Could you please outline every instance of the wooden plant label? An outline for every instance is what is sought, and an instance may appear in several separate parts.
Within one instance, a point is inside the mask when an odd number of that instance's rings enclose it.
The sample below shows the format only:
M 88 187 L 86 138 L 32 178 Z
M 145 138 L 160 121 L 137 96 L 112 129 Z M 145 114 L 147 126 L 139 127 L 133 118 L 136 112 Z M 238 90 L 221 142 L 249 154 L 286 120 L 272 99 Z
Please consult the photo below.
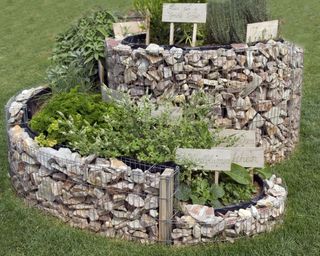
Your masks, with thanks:
M 197 23 L 206 23 L 207 13 L 207 4 L 191 4 L 187 3 L 181 4 L 163 4 L 163 8 L 162 21 L 165 22 L 170 22 L 170 37 L 169 44 L 172 45 L 174 44 L 174 23 L 193 23 L 192 46 L 192 47 L 196 47 L 197 27 Z
M 162 20 L 163 22 L 178 23 L 204 23 L 206 22 L 207 14 L 207 4 L 197 4 L 187 3 L 185 4 L 163 4 L 163 11 Z
M 180 164 L 191 163 L 196 165 L 200 169 L 208 171 L 230 171 L 233 155 L 233 151 L 229 149 L 225 148 L 203 149 L 199 149 L 179 148 L 176 152 L 176 161 Z
M 145 29 L 146 25 L 145 22 L 141 21 L 132 21 L 130 22 L 125 22 L 117 23 L 113 23 L 113 29 L 115 36 L 116 39 L 123 39 L 125 36 L 130 35 L 137 34 L 145 32 L 144 27 Z
M 241 130 L 225 129 L 221 131 L 220 131 L 218 135 L 221 137 L 227 137 L 235 140 L 234 144 L 231 145 L 234 147 L 255 147 L 256 145 L 256 136 L 255 131 L 251 130 L 247 131 Z M 224 144 L 218 145 L 221 146 L 227 146 L 226 143 L 222 143 Z
M 263 168 L 264 166 L 264 149 L 259 147 L 240 147 L 242 148 L 236 147 L 231 147 L 233 148 L 229 148 L 233 151 L 233 160 L 232 162 L 247 168 Z
M 256 23 L 252 23 L 247 25 L 247 31 L 246 42 L 249 43 L 260 41 L 268 40 L 277 38 L 278 37 L 278 33 L 279 21 L 277 20 L 272 20 L 274 21 L 269 21 Z

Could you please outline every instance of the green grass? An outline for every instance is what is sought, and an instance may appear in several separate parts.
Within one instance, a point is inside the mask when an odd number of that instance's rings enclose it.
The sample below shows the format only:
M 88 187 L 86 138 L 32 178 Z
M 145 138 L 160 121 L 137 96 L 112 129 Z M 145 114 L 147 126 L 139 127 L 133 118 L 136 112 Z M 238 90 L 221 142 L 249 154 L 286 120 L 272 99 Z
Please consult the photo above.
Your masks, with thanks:
M 173 248 L 161 246 L 144 246 L 134 243 L 108 239 L 68 227 L 54 218 L 46 216 L 36 209 L 26 207 L 22 200 L 16 197 L 9 182 L 5 128 L 1 121 L 0 152 L 0 255 L 167 255 L 320 255 L 320 202 L 319 198 L 320 164 L 320 88 L 319 84 L 320 78 L 320 15 L 320 0 L 270 0 L 274 17 L 281 17 L 283 21 L 282 32 L 285 38 L 298 43 L 305 48 L 305 67 L 304 90 L 301 130 L 301 142 L 295 154 L 286 162 L 275 167 L 275 171 L 281 174 L 287 182 L 289 193 L 289 202 L 285 224 L 277 231 L 251 239 L 243 239 L 233 244 L 226 244 Z M 41 84 L 44 80 L 45 71 L 49 63 L 47 59 L 53 44 L 54 36 L 68 27 L 71 22 L 88 10 L 97 5 L 116 10 L 123 10 L 129 7 L 131 1 L 123 0 L 99 0 L 91 1 L 69 0 L 0 0 L 0 101 L 2 105 L 14 94 L 23 88 Z M 4 115 L 2 106 L 0 115 Z

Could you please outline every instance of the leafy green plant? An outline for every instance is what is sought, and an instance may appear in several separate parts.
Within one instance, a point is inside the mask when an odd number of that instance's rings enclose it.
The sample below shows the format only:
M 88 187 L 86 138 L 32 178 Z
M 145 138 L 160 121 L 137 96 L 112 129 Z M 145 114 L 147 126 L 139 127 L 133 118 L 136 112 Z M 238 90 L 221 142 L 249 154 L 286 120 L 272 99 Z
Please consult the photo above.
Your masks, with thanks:
M 252 181 L 252 179 L 247 169 L 241 166 L 234 163 L 231 166 L 231 170 L 223 173 L 225 173 L 225 175 L 229 176 L 232 180 L 240 184 L 245 185 L 249 185 Z
M 104 61 L 104 39 L 108 36 L 113 36 L 112 24 L 116 19 L 111 13 L 105 10 L 101 10 L 89 14 L 79 19 L 76 24 L 72 26 L 65 32 L 57 36 L 55 45 L 53 50 L 53 54 L 51 58 L 52 64 L 48 71 L 48 81 L 56 91 L 66 91 L 71 87 L 79 85 L 88 85 L 88 83 L 97 81 L 98 75 L 98 70 L 97 61 L 99 60 Z
M 174 161 L 176 148 L 181 147 L 210 148 L 218 144 L 220 141 L 213 131 L 209 132 L 209 120 L 202 119 L 195 115 L 184 115 L 179 122 L 172 122 L 167 112 L 156 118 L 151 115 L 152 108 L 154 108 L 149 99 L 145 98 L 139 105 L 129 101 L 123 101 L 107 103 L 101 101 L 100 95 L 77 92 L 75 88 L 68 93 L 64 93 L 53 95 L 52 99 L 33 117 L 30 123 L 32 129 L 36 131 L 40 134 L 38 141 L 43 145 L 47 145 L 55 141 L 59 144 L 64 144 L 78 151 L 84 155 L 94 153 L 104 157 L 130 156 L 145 161 L 158 163 L 159 162 Z M 44 141 L 44 136 L 49 141 Z
M 272 172 L 270 167 L 268 166 L 264 168 L 256 168 L 255 167 L 254 172 L 258 174 L 263 178 L 266 179 L 270 179 L 273 173 Z
M 257 192 L 257 190 L 247 169 L 237 164 L 232 164 L 231 170 L 227 172 L 223 172 L 221 175 L 219 185 L 215 185 L 212 173 L 199 170 L 195 170 L 192 166 L 192 162 L 182 168 L 180 179 L 181 184 L 175 198 L 181 201 L 188 202 L 195 204 L 207 205 L 215 207 L 221 207 L 224 205 L 235 204 L 252 199 L 253 195 Z M 271 173 L 269 168 L 265 168 L 261 169 L 255 169 L 254 172 L 259 173 L 264 178 L 270 178 Z
M 224 197 L 225 193 L 224 189 L 219 185 L 213 184 L 209 178 L 208 178 L 206 173 L 202 172 L 194 176 L 188 181 L 184 180 L 180 185 L 176 197 L 177 199 L 183 201 L 190 201 L 194 204 L 206 205 L 205 204 L 212 206 L 217 207 L 222 206 L 220 200 Z
M 222 202 L 224 205 L 235 204 L 252 199 L 254 193 L 256 193 L 256 189 L 253 184 L 244 185 L 233 182 L 229 180 L 230 181 L 221 182 L 220 186 L 224 188 L 225 194 L 223 198 L 222 197 Z

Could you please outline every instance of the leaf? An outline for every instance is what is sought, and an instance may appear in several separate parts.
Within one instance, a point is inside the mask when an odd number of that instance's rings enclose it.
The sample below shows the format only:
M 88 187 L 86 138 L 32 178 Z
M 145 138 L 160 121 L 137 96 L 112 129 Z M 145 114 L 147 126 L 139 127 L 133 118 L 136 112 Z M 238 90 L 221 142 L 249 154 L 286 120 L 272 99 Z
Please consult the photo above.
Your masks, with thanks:
M 192 201 L 193 204 L 204 205 L 206 204 L 206 199 L 202 197 L 198 197 L 195 195 L 191 195 L 190 197 Z
M 218 200 L 213 200 L 209 203 L 215 208 L 222 208 L 223 206 L 223 204 Z
M 270 167 L 268 165 L 267 167 L 259 169 L 255 169 L 254 171 L 259 174 L 265 179 L 270 179 L 273 173 L 272 172 Z
M 210 191 L 215 197 L 216 198 L 222 198 L 225 194 L 225 193 L 224 189 L 220 186 L 216 184 L 213 184 L 210 189 Z
M 233 163 L 231 166 L 231 171 L 229 171 L 223 172 L 229 177 L 236 182 L 243 185 L 247 185 L 251 184 L 251 178 L 249 172 L 243 167 L 239 165 Z
M 188 201 L 190 198 L 192 192 L 190 187 L 183 183 L 181 183 L 178 190 L 176 194 L 176 198 L 179 200 L 184 201 Z

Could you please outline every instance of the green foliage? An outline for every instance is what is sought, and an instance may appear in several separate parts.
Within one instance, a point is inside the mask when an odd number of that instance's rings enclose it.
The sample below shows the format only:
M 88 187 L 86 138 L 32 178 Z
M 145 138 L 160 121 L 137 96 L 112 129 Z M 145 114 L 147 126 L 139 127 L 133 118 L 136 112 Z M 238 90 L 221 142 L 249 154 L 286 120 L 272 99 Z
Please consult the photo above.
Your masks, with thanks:
M 32 129 L 38 132 L 41 137 L 37 140 L 43 145 L 47 145 L 55 140 L 60 144 L 65 144 L 84 155 L 95 153 L 104 157 L 130 156 L 141 160 L 155 163 L 175 160 L 175 150 L 179 147 L 209 148 L 213 146 L 217 145 L 218 141 L 213 132 L 209 132 L 209 124 L 208 120 L 204 120 L 186 115 L 178 122 L 172 122 L 166 112 L 158 118 L 151 117 L 151 111 L 153 107 L 147 98 L 139 105 L 126 101 L 107 103 L 101 101 L 101 96 L 93 94 L 80 93 L 72 89 L 69 93 L 63 93 L 53 96 L 51 100 L 33 117 L 30 123 Z M 44 141 L 44 135 L 48 141 Z
M 159 44 L 168 44 L 169 40 L 169 23 L 162 22 L 162 9 L 163 3 L 196 3 L 201 2 L 205 3 L 207 0 L 201 0 L 197 1 L 191 0 L 134 0 L 134 6 L 136 10 L 144 16 L 146 16 L 148 12 L 151 17 L 150 32 L 151 42 Z M 175 24 L 175 44 L 190 44 L 192 40 L 192 28 L 191 24 Z M 199 30 L 198 40 L 200 40 L 204 37 L 200 25 Z
M 208 205 L 216 208 L 252 199 L 253 195 L 256 191 L 255 186 L 251 184 L 251 179 L 248 172 L 245 168 L 241 167 L 241 172 L 245 169 L 246 174 L 241 174 L 246 178 L 239 178 L 240 175 L 225 175 L 231 172 L 224 172 L 221 176 L 219 185 L 214 184 L 214 179 L 212 173 L 201 171 L 196 171 L 189 166 L 187 168 L 183 168 L 180 179 L 181 183 L 178 191 L 176 197 L 179 201 L 190 202 L 194 204 Z M 239 166 L 234 166 L 232 172 L 238 173 L 240 168 Z M 243 184 L 245 179 L 247 184 Z
M 100 10 L 79 19 L 76 24 L 72 26 L 65 32 L 58 35 L 51 59 L 52 61 L 52 66 L 48 71 L 48 79 L 53 88 L 58 91 L 66 91 L 70 88 L 80 84 L 86 87 L 90 82 L 94 82 L 97 80 L 98 70 L 97 61 L 99 60 L 104 61 L 104 40 L 106 36 L 113 36 L 112 23 L 115 21 L 115 17 L 109 12 L 105 10 Z
M 206 27 L 206 31 L 205 42 L 209 44 L 225 44 L 245 42 L 246 34 L 246 27 L 248 23 L 251 23 L 265 21 L 268 19 L 266 3 L 266 0 L 241 0 L 243 1 L 235 0 L 208 0 L 208 11 Z
M 270 167 L 268 166 L 264 168 L 258 168 L 254 169 L 255 172 L 260 175 L 265 179 L 270 179 L 273 173 L 272 172 Z
M 247 169 L 241 166 L 234 163 L 232 163 L 231 167 L 231 171 L 228 171 L 224 173 L 236 182 L 243 185 L 248 185 L 251 183 L 252 179 Z
M 224 197 L 222 199 L 222 203 L 225 205 L 236 204 L 241 202 L 248 201 L 253 198 L 253 194 L 256 193 L 256 189 L 253 184 L 243 185 L 230 181 L 226 181 L 228 182 L 221 182 L 220 186 L 224 188 L 225 193 Z
M 221 205 L 219 200 L 223 198 L 225 194 L 224 190 L 221 186 L 211 183 L 211 180 L 206 177 L 206 174 L 203 172 L 196 175 L 189 181 L 183 180 L 185 181 L 181 183 L 176 196 L 177 199 L 183 201 L 191 201 L 193 204 L 208 205 L 215 207 L 220 207 Z

